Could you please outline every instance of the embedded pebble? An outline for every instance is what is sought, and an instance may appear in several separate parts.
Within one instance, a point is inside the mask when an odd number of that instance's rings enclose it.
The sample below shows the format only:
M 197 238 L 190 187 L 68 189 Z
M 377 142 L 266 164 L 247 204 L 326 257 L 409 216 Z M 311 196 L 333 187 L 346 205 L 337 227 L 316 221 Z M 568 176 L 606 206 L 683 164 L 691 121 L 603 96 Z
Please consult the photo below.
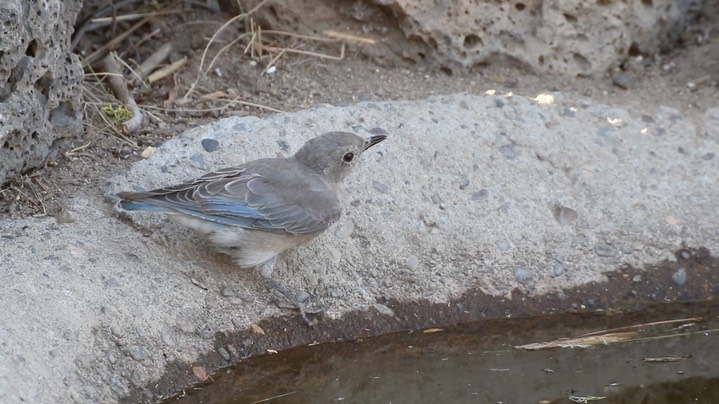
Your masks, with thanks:
M 560 263 L 556 263 L 553 269 L 554 276 L 560 276 L 565 272 L 565 268 L 564 264 Z
M 598 243 L 599 244 L 595 244 L 593 249 L 595 253 L 596 254 L 603 257 L 614 257 L 616 254 L 616 249 L 612 246 L 606 244 Z
M 686 260 L 688 260 L 691 256 L 691 254 L 687 251 L 682 251 L 681 254 L 682 258 Z
M 208 308 L 216 309 L 220 307 L 220 303 L 217 297 L 214 293 L 208 293 L 205 297 L 205 303 Z
M 672 274 L 672 279 L 677 286 L 683 286 L 687 280 L 687 274 L 685 269 L 680 267 L 677 271 Z
M 634 250 L 632 246 L 627 244 L 623 244 L 620 248 L 621 252 L 626 255 L 632 254 Z
M 460 190 L 463 190 L 467 188 L 468 185 L 469 187 L 470 181 L 467 177 L 464 177 L 459 180 L 459 186 Z
M 406 264 L 407 268 L 413 271 L 417 270 L 419 266 L 419 259 L 418 257 L 414 255 L 409 255 L 406 260 Z
M 354 230 L 355 226 L 353 221 L 348 218 L 345 222 L 338 226 L 335 232 L 335 236 L 340 240 L 349 238 Z
M 176 345 L 176 341 L 174 335 L 174 334 L 170 328 L 166 326 L 163 326 L 160 331 L 162 339 L 165 344 L 169 346 L 174 346 Z
M 389 277 L 385 277 L 383 281 L 383 285 L 388 288 L 393 286 L 393 282 L 391 278 Z
M 327 246 L 327 250 L 330 256 L 330 258 L 333 263 L 334 264 L 338 264 L 340 261 L 342 256 L 341 251 L 336 248 L 332 246 Z
M 567 117 L 575 117 L 576 115 L 575 110 L 571 108 L 564 108 L 562 111 L 561 115 Z
M 372 182 L 373 187 L 378 191 L 385 194 L 389 193 L 390 189 L 390 187 L 378 181 L 374 180 Z
M 373 307 L 381 314 L 389 316 L 395 316 L 395 314 L 393 310 L 387 306 L 379 303 L 375 303 L 372 307 Z
M 337 289 L 333 289 L 330 293 L 330 296 L 335 299 L 339 299 L 343 297 L 344 295 L 341 290 Z
M 501 239 L 495 242 L 496 245 L 499 250 L 504 252 L 510 249 L 511 245 L 509 241 L 505 239 Z
M 621 73 L 613 76 L 613 84 L 618 87 L 625 90 L 630 88 L 634 86 L 635 80 L 629 75 L 625 73 Z
M 442 198 L 439 196 L 440 195 L 436 193 L 432 195 L 431 198 L 432 203 L 437 204 L 439 204 L 443 202 Z
M 702 156 L 702 160 L 709 161 L 709 160 L 713 160 L 715 157 L 715 153 L 711 152 L 708 152 Z
M 226 361 L 230 361 L 231 357 L 230 354 L 225 348 L 221 347 L 218 350 L 219 355 Z
M 560 301 L 564 301 L 567 297 L 564 291 L 563 290 L 559 290 L 557 293 L 557 297 Z
M 559 224 L 563 226 L 569 225 L 578 218 L 578 213 L 574 209 L 563 206 L 559 206 L 556 213 L 556 218 Z
M 195 324 L 190 321 L 186 319 L 185 319 L 178 321 L 178 325 L 181 331 L 187 333 L 192 333 L 196 332 L 197 329 Z
M 243 305 L 246 303 L 245 300 L 240 297 L 233 296 L 228 298 L 227 297 L 227 302 L 228 302 L 233 305 Z
M 527 268 L 521 267 L 516 267 L 514 270 L 514 276 L 517 282 L 521 283 L 525 283 L 527 281 L 531 278 L 531 274 L 529 270 Z
M 238 357 L 238 354 L 236 349 L 233 345 L 227 344 L 225 347 L 228 352 L 231 356 L 232 357 Z
M 632 282 L 637 283 L 643 282 L 642 281 L 642 276 L 638 274 L 632 278 Z
M 235 295 L 234 292 L 231 287 L 227 286 L 225 286 L 221 288 L 221 296 L 226 297 L 232 297 Z
M 488 197 L 488 190 L 486 189 L 482 189 L 473 193 L 470 199 L 473 201 L 482 201 L 487 199 Z
M 150 355 L 148 350 L 144 346 L 136 345 L 132 345 L 127 348 L 127 352 L 133 359 L 137 361 L 141 361 L 149 359 Z

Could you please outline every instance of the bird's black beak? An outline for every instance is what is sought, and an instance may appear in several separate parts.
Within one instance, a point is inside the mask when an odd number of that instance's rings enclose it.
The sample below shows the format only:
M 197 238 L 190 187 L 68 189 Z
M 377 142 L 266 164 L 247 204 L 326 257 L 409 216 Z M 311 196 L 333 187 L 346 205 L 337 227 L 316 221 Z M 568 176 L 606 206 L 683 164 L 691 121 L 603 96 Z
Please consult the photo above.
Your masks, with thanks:
M 366 141 L 365 145 L 364 150 L 366 150 L 375 145 L 381 142 L 387 138 L 387 136 L 385 135 L 376 135 L 371 137 Z

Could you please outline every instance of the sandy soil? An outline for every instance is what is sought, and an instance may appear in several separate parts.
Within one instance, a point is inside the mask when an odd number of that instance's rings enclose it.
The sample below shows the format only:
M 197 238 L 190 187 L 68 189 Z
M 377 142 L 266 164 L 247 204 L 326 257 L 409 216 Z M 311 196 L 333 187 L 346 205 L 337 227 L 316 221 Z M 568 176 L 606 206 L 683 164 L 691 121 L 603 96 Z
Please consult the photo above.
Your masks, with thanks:
M 63 206 L 75 194 L 104 193 L 105 179 L 114 171 L 140 159 L 142 151 L 180 133 L 186 129 L 230 115 L 263 115 L 280 111 L 298 111 L 320 103 L 338 104 L 369 100 L 394 100 L 421 99 L 432 95 L 462 92 L 482 94 L 489 90 L 533 96 L 541 92 L 554 91 L 586 97 L 605 104 L 630 106 L 664 105 L 676 108 L 690 115 L 716 105 L 719 94 L 719 22 L 706 18 L 692 22 L 678 43 L 668 45 L 664 53 L 629 58 L 613 71 L 599 78 L 540 77 L 529 72 L 501 66 L 492 66 L 460 74 L 451 74 L 424 66 L 388 66 L 363 50 L 362 46 L 349 44 L 341 61 L 308 55 L 286 54 L 277 60 L 277 69 L 273 74 L 262 73 L 272 55 L 259 59 L 244 52 L 247 42 L 239 41 L 217 57 L 209 74 L 201 77 L 188 101 L 182 99 L 195 81 L 204 49 L 210 38 L 231 15 L 195 8 L 187 11 L 158 17 L 133 34 L 117 52 L 129 64 L 143 60 L 164 43 L 172 43 L 174 50 L 170 57 L 171 62 L 187 56 L 188 61 L 178 72 L 150 85 L 134 85 L 130 90 L 149 117 L 141 131 L 124 139 L 97 118 L 91 105 L 85 107 L 88 113 L 85 142 L 71 152 L 65 152 L 47 162 L 45 167 L 28 173 L 0 189 L 0 219 L 48 215 L 62 218 Z M 84 55 L 129 27 L 130 22 L 86 33 L 77 51 Z M 336 43 L 325 44 L 298 39 L 285 38 L 272 45 L 333 55 L 340 55 L 340 45 Z M 241 23 L 236 23 L 217 37 L 217 45 L 210 48 L 205 65 L 225 46 L 245 31 Z M 89 77 L 85 90 L 89 93 L 102 96 L 101 86 Z M 229 103 L 233 99 L 262 106 L 258 107 Z

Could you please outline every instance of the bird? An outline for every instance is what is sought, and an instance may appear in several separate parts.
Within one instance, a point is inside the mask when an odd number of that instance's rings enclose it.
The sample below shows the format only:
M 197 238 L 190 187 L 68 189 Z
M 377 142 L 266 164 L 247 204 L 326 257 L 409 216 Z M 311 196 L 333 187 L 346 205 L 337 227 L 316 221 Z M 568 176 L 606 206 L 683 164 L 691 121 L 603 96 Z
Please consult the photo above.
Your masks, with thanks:
M 188 182 L 144 192 L 120 192 L 112 195 L 120 211 L 134 211 L 163 213 L 173 221 L 202 233 L 219 251 L 230 255 L 240 268 L 256 268 L 267 286 L 277 291 L 299 309 L 301 316 L 308 325 L 313 324 L 306 315 L 322 311 L 312 309 L 271 276 L 279 255 L 286 250 L 302 245 L 317 237 L 341 217 L 340 188 L 345 178 L 353 171 L 362 153 L 386 139 L 386 134 L 376 135 L 365 138 L 353 133 L 335 131 L 322 134 L 309 140 L 291 157 L 262 158 L 236 166 L 216 170 Z

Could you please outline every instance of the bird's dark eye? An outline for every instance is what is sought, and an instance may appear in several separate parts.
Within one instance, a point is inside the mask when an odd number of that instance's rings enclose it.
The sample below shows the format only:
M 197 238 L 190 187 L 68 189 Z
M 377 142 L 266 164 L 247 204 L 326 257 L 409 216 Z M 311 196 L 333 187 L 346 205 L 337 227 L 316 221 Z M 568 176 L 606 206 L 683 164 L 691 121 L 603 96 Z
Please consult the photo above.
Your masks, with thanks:
M 346 163 L 348 163 L 352 162 L 355 156 L 354 153 L 350 152 L 348 152 L 343 155 L 343 161 Z

